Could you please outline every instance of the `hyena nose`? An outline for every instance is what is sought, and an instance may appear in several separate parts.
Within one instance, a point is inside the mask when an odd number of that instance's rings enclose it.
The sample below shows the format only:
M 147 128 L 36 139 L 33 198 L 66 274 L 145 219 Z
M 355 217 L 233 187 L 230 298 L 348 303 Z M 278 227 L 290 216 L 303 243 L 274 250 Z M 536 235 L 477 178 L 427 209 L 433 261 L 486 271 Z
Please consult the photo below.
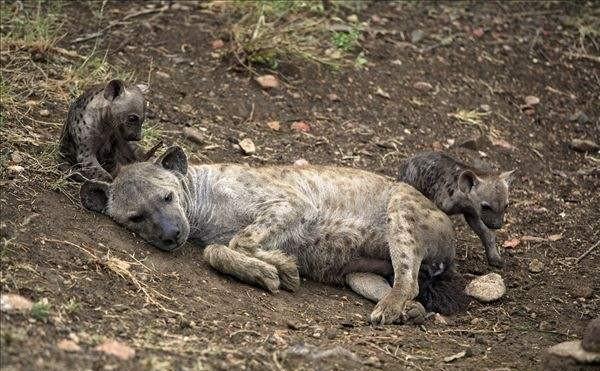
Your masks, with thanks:
M 175 226 L 174 227 L 163 230 L 161 237 L 162 242 L 168 245 L 176 244 L 181 234 L 180 228 Z

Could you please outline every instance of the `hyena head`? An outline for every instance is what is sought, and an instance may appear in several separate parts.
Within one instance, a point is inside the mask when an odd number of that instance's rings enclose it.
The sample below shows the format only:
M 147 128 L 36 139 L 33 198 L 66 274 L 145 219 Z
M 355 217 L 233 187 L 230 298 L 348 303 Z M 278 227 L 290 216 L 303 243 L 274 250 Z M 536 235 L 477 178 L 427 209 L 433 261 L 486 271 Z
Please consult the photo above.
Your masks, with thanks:
M 514 170 L 502 173 L 498 175 L 478 176 L 470 170 L 465 170 L 460 174 L 458 182 L 460 191 L 465 194 L 480 216 L 485 225 L 489 228 L 494 229 L 502 228 L 505 212 L 509 204 L 508 195 L 509 187 L 513 179 Z
M 80 195 L 81 201 L 84 207 L 90 210 L 103 213 L 109 216 L 118 223 L 138 234 L 145 240 L 162 250 L 169 251 L 174 250 L 184 244 L 188 237 L 190 229 L 189 223 L 185 213 L 186 205 L 184 187 L 182 182 L 187 173 L 187 158 L 181 147 L 171 147 L 155 163 L 147 162 L 136 163 L 123 167 L 111 184 L 99 181 L 87 181 L 81 186 Z
M 103 93 L 104 98 L 108 101 L 108 111 L 109 119 L 118 131 L 122 138 L 128 141 L 138 141 L 142 139 L 142 127 L 145 117 L 145 102 L 141 86 L 132 85 L 126 87 L 122 80 L 112 80 L 106 86 Z

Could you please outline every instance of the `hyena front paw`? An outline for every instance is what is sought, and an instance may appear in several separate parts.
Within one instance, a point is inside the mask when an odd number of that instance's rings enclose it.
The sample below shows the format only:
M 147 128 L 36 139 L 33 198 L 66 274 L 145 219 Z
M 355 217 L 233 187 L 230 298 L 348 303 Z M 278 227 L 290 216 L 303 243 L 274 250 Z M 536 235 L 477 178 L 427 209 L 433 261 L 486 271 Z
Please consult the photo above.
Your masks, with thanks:
M 370 316 L 371 322 L 375 324 L 391 324 L 402 320 L 402 317 L 404 313 L 405 301 L 401 299 L 396 295 L 390 295 L 390 293 L 378 302 Z
M 278 250 L 266 251 L 261 250 L 256 253 L 256 257 L 276 267 L 282 288 L 289 291 L 294 291 L 299 287 L 300 283 L 299 273 L 296 262 L 294 258 Z
M 278 293 L 280 285 L 280 281 L 278 271 L 276 267 L 267 263 L 257 259 L 257 260 L 253 262 L 254 267 L 249 272 L 253 281 L 258 285 L 265 288 L 272 293 Z
M 421 303 L 412 300 L 407 302 L 405 308 L 404 312 L 402 316 L 402 323 L 412 323 L 418 325 L 425 323 L 425 318 L 427 313 L 425 309 Z

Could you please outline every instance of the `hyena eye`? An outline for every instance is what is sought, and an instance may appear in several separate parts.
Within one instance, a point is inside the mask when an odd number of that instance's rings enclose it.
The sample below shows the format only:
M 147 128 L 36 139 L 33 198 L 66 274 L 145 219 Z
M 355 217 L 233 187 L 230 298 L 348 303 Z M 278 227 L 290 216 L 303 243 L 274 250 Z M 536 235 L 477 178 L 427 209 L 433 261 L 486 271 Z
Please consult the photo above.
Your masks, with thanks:
M 139 116 L 134 114 L 130 115 L 129 115 L 127 119 L 128 123 L 133 124 L 134 124 L 138 123 L 139 119 Z
M 173 199 L 173 192 L 169 192 L 163 199 L 164 201 L 168 203 L 172 201 Z
M 144 215 L 142 214 L 136 214 L 129 217 L 129 221 L 133 223 L 139 223 L 143 221 L 144 219 Z

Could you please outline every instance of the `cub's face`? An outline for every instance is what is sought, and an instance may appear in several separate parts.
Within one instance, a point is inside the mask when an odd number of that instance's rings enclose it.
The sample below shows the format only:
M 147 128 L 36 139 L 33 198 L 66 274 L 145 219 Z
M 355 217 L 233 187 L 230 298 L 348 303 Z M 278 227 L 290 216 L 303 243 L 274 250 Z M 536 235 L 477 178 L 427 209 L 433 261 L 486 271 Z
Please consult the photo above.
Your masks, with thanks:
M 464 171 L 459 178 L 459 189 L 469 198 L 471 203 L 480 216 L 482 221 L 488 228 L 495 229 L 500 229 L 504 221 L 504 216 L 509 204 L 509 187 L 512 180 L 514 171 L 506 172 L 495 176 L 479 177 L 470 171 Z
M 121 137 L 128 141 L 138 141 L 142 139 L 142 125 L 145 119 L 145 100 L 142 92 L 139 87 L 134 85 L 126 87 L 124 83 L 119 80 L 112 80 L 106 87 L 104 91 L 104 97 L 109 102 L 108 106 L 109 110 L 110 120 L 118 130 Z

